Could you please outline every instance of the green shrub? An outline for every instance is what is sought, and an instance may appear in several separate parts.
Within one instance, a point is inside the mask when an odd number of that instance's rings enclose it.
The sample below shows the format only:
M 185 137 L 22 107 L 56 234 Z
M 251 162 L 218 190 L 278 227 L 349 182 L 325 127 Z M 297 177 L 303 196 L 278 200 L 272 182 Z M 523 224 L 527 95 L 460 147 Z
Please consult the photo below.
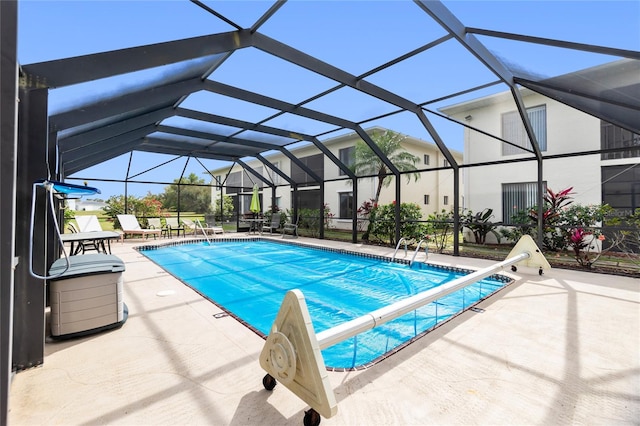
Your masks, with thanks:
M 369 238 L 375 239 L 383 243 L 396 244 L 395 237 L 396 224 L 395 219 L 395 202 L 390 204 L 374 207 L 371 211 L 369 217 L 370 221 L 369 234 Z M 427 227 L 419 221 L 422 219 L 422 214 L 419 206 L 413 203 L 401 203 L 400 208 L 400 236 L 406 238 L 420 240 L 427 234 Z
M 428 226 L 427 231 L 429 235 L 433 236 L 433 243 L 435 244 L 437 253 L 442 253 L 448 242 L 449 236 L 453 234 L 453 212 L 443 209 L 438 213 L 428 215 Z

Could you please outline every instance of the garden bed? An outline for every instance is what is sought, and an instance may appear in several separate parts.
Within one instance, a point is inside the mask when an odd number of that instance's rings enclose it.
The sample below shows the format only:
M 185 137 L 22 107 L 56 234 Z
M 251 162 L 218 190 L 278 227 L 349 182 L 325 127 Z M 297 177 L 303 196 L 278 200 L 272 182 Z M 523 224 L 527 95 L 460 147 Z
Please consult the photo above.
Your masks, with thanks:
M 637 254 L 615 253 L 610 252 L 603 256 L 594 264 L 589 269 L 579 265 L 575 258 L 569 252 L 545 252 L 544 255 L 552 267 L 559 268 L 577 270 L 588 272 L 627 276 L 640 278 L 640 256 Z M 481 245 L 465 243 L 460 245 L 460 255 L 462 256 L 502 261 L 509 253 L 512 247 L 503 245 Z M 452 249 L 445 249 L 442 254 L 453 254 Z

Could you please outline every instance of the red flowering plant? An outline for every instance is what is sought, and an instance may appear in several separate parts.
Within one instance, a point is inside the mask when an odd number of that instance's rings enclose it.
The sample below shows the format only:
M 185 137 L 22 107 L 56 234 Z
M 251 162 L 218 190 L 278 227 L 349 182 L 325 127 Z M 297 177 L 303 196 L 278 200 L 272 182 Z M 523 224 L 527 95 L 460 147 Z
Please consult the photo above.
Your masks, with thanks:
M 328 203 L 325 203 L 323 207 L 324 213 L 324 223 L 325 229 L 330 229 L 332 225 L 332 220 L 335 216 L 335 214 L 331 212 L 330 207 Z
M 562 213 L 562 224 L 567 227 L 566 235 L 567 247 L 573 250 L 577 262 L 582 266 L 586 268 L 591 268 L 594 263 L 604 254 L 617 245 L 615 241 L 611 241 L 607 250 L 602 247 L 605 237 L 598 225 L 604 223 L 607 216 L 613 209 L 605 203 L 604 205 L 574 205 L 566 209 Z
M 366 222 L 368 225 L 371 212 L 376 208 L 377 208 L 377 204 L 373 198 L 368 200 L 364 201 L 361 205 L 357 210 L 357 214 L 358 218 L 357 223 L 358 231 L 362 231 Z
M 566 234 L 559 230 L 558 226 L 562 219 L 562 211 L 566 209 L 573 201 L 571 196 L 573 187 L 570 187 L 563 190 L 556 192 L 548 188 L 546 193 L 543 198 L 544 202 L 543 218 L 543 245 L 546 250 L 557 251 L 563 249 L 566 244 Z M 538 210 L 536 206 L 529 210 L 528 216 L 532 223 L 537 223 L 538 219 Z
M 569 247 L 571 247 L 575 255 L 578 262 L 582 264 L 582 259 L 581 254 L 582 250 L 588 247 L 590 243 L 586 241 L 587 237 L 592 235 L 592 233 L 584 230 L 583 228 L 577 228 L 569 232 Z

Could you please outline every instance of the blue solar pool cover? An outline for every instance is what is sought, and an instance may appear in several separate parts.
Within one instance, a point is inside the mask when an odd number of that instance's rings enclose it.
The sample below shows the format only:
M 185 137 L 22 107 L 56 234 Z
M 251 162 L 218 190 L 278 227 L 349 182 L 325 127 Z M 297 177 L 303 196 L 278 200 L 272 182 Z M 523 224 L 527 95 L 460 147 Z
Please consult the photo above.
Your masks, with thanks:
M 189 286 L 265 336 L 268 334 L 286 292 L 297 288 L 304 294 L 314 328 L 317 333 L 407 297 L 438 286 L 465 274 L 453 270 L 417 263 L 412 267 L 379 259 L 268 241 L 236 241 L 227 242 L 187 244 L 142 251 L 144 255 Z M 503 287 L 509 280 L 487 278 L 394 320 L 328 348 L 322 351 L 326 367 L 336 369 L 350 369 L 368 365 L 386 356 L 420 334 L 431 329 Z

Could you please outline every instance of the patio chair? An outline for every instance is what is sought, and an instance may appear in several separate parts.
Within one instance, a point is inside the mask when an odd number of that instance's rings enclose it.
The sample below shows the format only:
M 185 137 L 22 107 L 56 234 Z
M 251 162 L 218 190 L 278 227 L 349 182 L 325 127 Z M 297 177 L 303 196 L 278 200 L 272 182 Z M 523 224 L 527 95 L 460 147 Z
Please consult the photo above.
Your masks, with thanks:
M 269 224 L 265 224 L 262 229 L 263 233 L 264 232 L 268 230 L 271 234 L 279 229 L 280 229 L 281 223 L 281 213 L 273 213 L 271 218 L 271 222 Z
M 282 238 L 284 238 L 287 233 L 287 232 L 291 232 L 293 237 L 296 238 L 298 237 L 298 227 L 299 217 L 298 215 L 295 222 L 288 222 L 283 225 L 282 234 Z
M 76 216 L 74 217 L 79 229 L 79 232 L 90 232 L 103 231 L 101 226 L 96 215 L 87 215 L 85 216 Z
M 178 237 L 180 236 L 180 232 L 182 232 L 182 235 L 185 236 L 185 227 L 179 223 L 177 218 L 172 217 L 168 217 L 164 220 L 166 220 L 166 225 L 168 229 L 168 234 L 170 238 L 172 237 L 172 233 L 175 231 L 176 232 Z
M 141 235 L 148 239 L 148 235 L 153 235 L 154 239 L 163 232 L 159 229 L 142 229 L 137 219 L 134 215 L 126 214 L 121 214 L 116 216 L 120 223 L 124 235 L 128 234 L 133 235 Z
M 215 235 L 219 233 L 224 235 L 224 228 L 215 226 L 210 226 L 206 223 L 200 223 L 196 224 L 196 223 L 189 219 L 183 219 L 183 223 L 187 228 L 195 236 L 200 229 L 208 234 L 210 233 Z
M 222 226 L 223 225 L 217 225 L 215 219 L 215 215 L 205 215 L 205 220 L 204 225 L 205 229 L 210 230 L 214 234 L 218 233 L 223 234 L 225 232 Z
M 168 229 L 166 226 L 162 225 L 161 218 L 148 218 L 147 220 L 149 228 L 150 229 L 158 229 L 162 231 L 161 234 L 163 237 L 167 236 Z
M 102 232 L 103 230 L 96 215 L 88 215 L 84 216 L 75 216 L 74 218 L 78 227 L 77 230 L 71 223 L 69 226 L 73 233 L 98 232 Z M 102 251 L 106 254 L 106 249 L 104 244 L 104 240 L 98 240 L 89 239 L 76 242 L 79 245 L 74 249 L 73 241 L 71 245 L 71 255 L 83 254 L 89 250 L 93 250 L 100 252 L 102 246 Z

